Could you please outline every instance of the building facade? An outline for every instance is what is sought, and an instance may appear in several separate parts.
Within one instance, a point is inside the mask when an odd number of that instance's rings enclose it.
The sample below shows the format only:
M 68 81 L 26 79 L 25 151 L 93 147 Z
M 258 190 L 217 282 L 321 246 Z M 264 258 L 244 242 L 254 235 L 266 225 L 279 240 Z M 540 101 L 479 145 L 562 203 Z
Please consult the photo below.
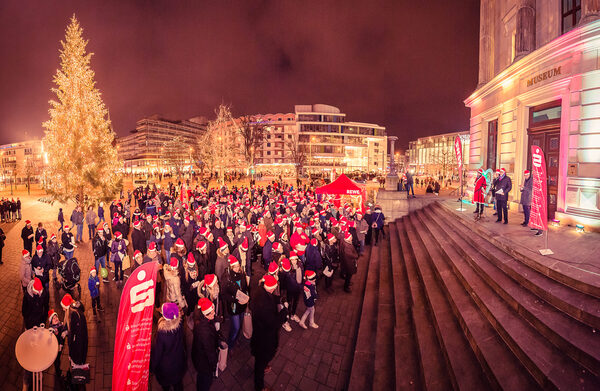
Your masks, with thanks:
M 320 173 L 324 171 L 333 171 L 346 173 L 358 171 L 382 174 L 386 172 L 387 162 L 387 137 L 385 128 L 375 124 L 352 122 L 346 121 L 346 114 L 342 113 L 338 107 L 321 104 L 313 105 L 295 105 L 295 112 L 297 125 L 299 149 L 306 155 L 305 172 L 310 173 Z
M 278 173 L 286 175 L 290 175 L 295 172 L 294 161 L 292 152 L 292 148 L 297 136 L 297 132 L 296 117 L 294 113 L 278 113 L 276 114 L 258 114 L 253 117 L 256 125 L 265 126 L 266 130 L 265 140 L 255 153 L 255 166 L 257 171 L 264 174 L 273 174 Z
M 407 168 L 415 175 L 424 175 L 436 178 L 442 177 L 447 179 L 458 178 L 459 173 L 457 163 L 454 143 L 456 136 L 460 137 L 462 145 L 463 157 L 464 162 L 469 161 L 470 138 L 468 130 L 463 132 L 455 132 L 420 138 L 409 143 Z
M 44 152 L 42 140 L 29 140 L 29 141 L 0 145 L 0 180 L 4 186 L 12 184 L 21 184 L 29 182 L 37 182 L 41 179 L 44 168 L 47 164 L 47 156 Z
M 196 117 L 189 120 L 174 121 L 163 119 L 156 115 L 136 121 L 136 128 L 128 135 L 117 140 L 118 155 L 124 162 L 124 168 L 126 173 L 140 174 L 139 173 L 153 174 L 170 171 L 163 156 L 162 149 L 166 142 L 176 137 L 180 137 L 186 145 L 196 145 L 197 137 L 206 131 L 208 121 L 203 117 Z M 190 152 L 190 164 L 193 158 Z
M 548 218 L 556 218 L 567 224 L 580 223 L 594 229 L 600 229 L 600 22 L 600 3 L 596 0 L 481 0 L 480 37 L 479 86 L 464 102 L 471 110 L 469 167 L 472 173 L 480 167 L 494 169 L 505 168 L 513 183 L 513 190 L 510 195 L 511 207 L 517 207 L 520 196 L 519 187 L 523 182 L 523 171 L 531 167 L 531 145 L 540 146 L 545 153 L 548 175 Z

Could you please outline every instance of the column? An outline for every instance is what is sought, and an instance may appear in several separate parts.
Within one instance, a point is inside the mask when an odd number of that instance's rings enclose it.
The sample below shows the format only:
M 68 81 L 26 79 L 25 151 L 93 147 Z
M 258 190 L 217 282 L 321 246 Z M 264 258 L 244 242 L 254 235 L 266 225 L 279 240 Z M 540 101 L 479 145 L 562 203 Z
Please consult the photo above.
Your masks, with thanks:
M 516 52 L 515 60 L 520 58 L 535 50 L 536 36 L 535 2 L 535 0 L 518 0 L 518 6 L 516 18 L 516 32 L 515 43 L 516 47 L 515 54 Z
M 480 9 L 480 39 L 479 62 L 479 87 L 485 84 L 493 78 L 494 61 L 493 50 L 493 37 L 494 25 L 493 6 L 494 0 L 481 0 Z
M 582 15 L 579 24 L 583 24 L 594 21 L 600 18 L 600 0 L 581 0 L 581 9 Z
M 387 137 L 390 142 L 390 151 L 389 149 L 390 157 L 390 170 L 389 175 L 395 175 L 396 173 L 395 161 L 394 157 L 395 149 L 395 141 L 399 138 L 395 136 L 389 136 Z

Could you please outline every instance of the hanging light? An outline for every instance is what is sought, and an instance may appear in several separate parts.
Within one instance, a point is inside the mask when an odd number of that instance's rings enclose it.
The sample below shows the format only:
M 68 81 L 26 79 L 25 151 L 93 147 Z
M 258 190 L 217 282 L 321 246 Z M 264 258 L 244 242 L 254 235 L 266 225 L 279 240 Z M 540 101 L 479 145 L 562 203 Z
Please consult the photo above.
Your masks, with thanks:
M 552 226 L 557 227 L 561 226 L 560 225 L 560 220 L 556 219 L 553 219 L 551 220 Z
M 576 232 L 585 232 L 584 229 L 584 225 L 582 224 L 577 224 L 576 227 Z

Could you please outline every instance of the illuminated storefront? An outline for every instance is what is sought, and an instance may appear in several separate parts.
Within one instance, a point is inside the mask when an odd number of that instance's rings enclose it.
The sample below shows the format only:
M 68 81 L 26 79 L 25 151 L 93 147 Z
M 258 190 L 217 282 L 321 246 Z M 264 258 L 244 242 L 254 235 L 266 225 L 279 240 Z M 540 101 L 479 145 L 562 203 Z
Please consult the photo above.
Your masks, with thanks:
M 481 7 L 480 87 L 464 102 L 471 110 L 469 167 L 471 177 L 478 168 L 491 169 L 505 168 L 514 183 L 509 199 L 513 210 L 517 209 L 520 196 L 519 187 L 524 182 L 523 171 L 531 166 L 529 153 L 532 145 L 540 145 L 545 152 L 548 172 L 548 210 L 550 219 L 554 218 L 573 225 L 580 223 L 591 229 L 600 229 L 600 22 L 582 12 L 580 2 L 566 2 L 550 1 L 539 4 L 532 17 L 529 8 L 505 7 L 509 11 L 504 14 L 493 8 L 509 2 L 494 3 L 484 0 Z M 507 33 L 502 36 L 489 26 L 502 23 Z M 589 12 L 589 4 L 584 4 L 584 11 Z M 512 44 L 506 36 L 512 37 Z

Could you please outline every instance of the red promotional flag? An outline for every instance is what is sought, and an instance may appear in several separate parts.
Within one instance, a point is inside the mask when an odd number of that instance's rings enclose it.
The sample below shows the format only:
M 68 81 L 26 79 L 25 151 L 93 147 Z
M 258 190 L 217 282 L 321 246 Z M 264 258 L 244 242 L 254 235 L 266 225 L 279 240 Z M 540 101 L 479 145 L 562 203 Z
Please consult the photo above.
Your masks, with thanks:
M 151 346 L 152 320 L 157 274 L 156 262 L 150 262 L 141 265 L 131 274 L 124 287 L 121 298 L 116 330 L 112 379 L 112 390 L 148 390 L 149 368 Z
M 531 150 L 532 158 L 532 178 L 533 182 L 532 189 L 531 212 L 529 223 L 529 227 L 543 230 L 547 230 L 547 181 L 545 157 L 541 147 L 533 145 Z
M 463 166 L 462 147 L 460 136 L 456 136 L 455 139 L 454 143 L 456 156 L 459 172 L 462 173 Z M 461 176 L 461 181 L 462 179 L 462 174 Z

